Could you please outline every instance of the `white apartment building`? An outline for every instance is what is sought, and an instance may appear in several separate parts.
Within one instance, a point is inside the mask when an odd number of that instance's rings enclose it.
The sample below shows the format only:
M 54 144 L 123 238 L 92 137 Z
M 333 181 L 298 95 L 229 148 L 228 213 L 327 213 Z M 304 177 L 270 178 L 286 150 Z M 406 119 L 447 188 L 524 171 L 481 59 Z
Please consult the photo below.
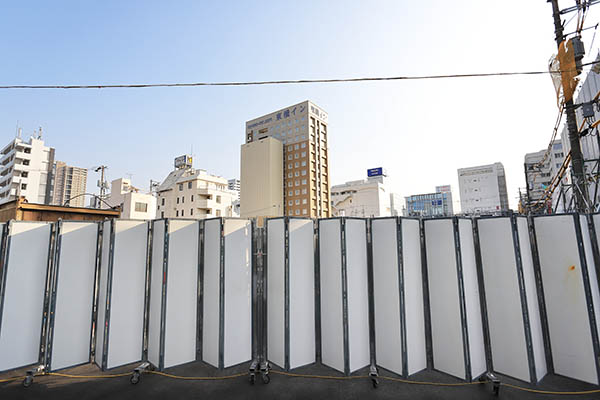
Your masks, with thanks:
M 467 168 L 458 169 L 458 175 L 460 196 L 462 213 L 471 215 L 488 214 L 497 214 L 509 210 L 507 188 L 504 168 L 502 164 L 498 162 L 493 164 Z
M 379 168 L 379 174 L 370 176 L 366 179 L 347 182 L 343 184 L 332 186 L 331 191 L 332 206 L 333 216 L 360 217 L 379 217 L 392 215 L 391 200 L 391 194 L 385 189 L 385 173 Z
M 240 197 L 241 181 L 238 179 L 229 179 L 228 182 L 228 189 L 233 191 L 237 192 L 237 199 L 239 202 Z
M 554 203 L 553 209 L 556 209 L 556 201 L 546 201 L 542 202 L 546 197 L 554 177 L 560 169 L 564 160 L 563 143 L 559 140 L 555 140 L 551 145 L 549 150 L 547 148 L 534 153 L 526 153 L 524 160 L 524 166 L 527 186 L 526 191 L 528 201 L 526 203 L 527 209 L 535 213 L 541 213 L 547 211 L 550 205 Z M 559 188 L 553 194 L 552 198 L 557 199 L 561 189 Z M 562 200 L 565 200 L 564 196 L 561 196 Z
M 157 198 L 151 194 L 140 193 L 138 189 L 132 186 L 129 179 L 122 178 L 111 181 L 111 190 L 109 196 L 101 203 L 103 208 L 119 206 L 121 209 L 121 219 L 148 220 L 155 219 L 157 210 Z
M 237 192 L 228 189 L 228 182 L 225 178 L 208 174 L 206 170 L 194 169 L 188 166 L 173 170 L 157 189 L 157 218 L 189 218 L 200 219 L 216 217 L 235 217 L 233 203 L 237 196 Z
M 29 203 L 50 204 L 52 197 L 52 171 L 54 163 L 54 148 L 45 146 L 40 130 L 36 136 L 32 136 L 27 142 L 21 139 L 19 130 L 18 137 L 10 141 L 0 152 L 0 204 L 14 200 L 18 197 L 24 197 Z

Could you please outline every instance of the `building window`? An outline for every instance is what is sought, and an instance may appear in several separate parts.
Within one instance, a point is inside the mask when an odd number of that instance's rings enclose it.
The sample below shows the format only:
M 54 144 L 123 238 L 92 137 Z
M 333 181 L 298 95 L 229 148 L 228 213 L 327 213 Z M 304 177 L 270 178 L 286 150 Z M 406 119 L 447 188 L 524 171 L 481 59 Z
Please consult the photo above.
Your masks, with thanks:
M 295 145 L 294 146 L 294 147 L 296 150 L 299 149 L 299 145 L 297 144 Z
M 301 148 L 306 148 L 306 144 L 304 141 L 301 145 Z
M 295 181 L 295 186 L 299 186 L 300 185 L 300 181 L 298 180 Z
M 194 196 L 192 194 L 191 196 L 191 202 L 195 201 L 194 200 Z
M 300 175 L 299 171 L 295 171 L 295 177 L 299 177 Z
M 299 162 L 295 162 L 295 165 L 294 165 L 297 169 L 299 166 Z
M 165 198 L 162 198 L 161 201 L 161 205 L 164 206 L 165 204 Z
M 27 171 L 23 171 L 21 174 L 21 177 L 28 177 L 28 173 Z
M 288 174 L 288 178 L 292 178 L 293 176 L 292 172 L 289 172 Z
M 23 160 L 23 165 L 24 165 L 28 166 L 30 163 L 30 161 L 28 160 Z
M 308 209 L 304 208 L 302 213 L 304 214 L 302 215 L 307 215 L 307 210 Z
M 288 187 L 293 187 L 293 182 L 291 181 L 288 182 Z
M 288 164 L 288 169 L 292 169 L 293 165 L 292 164 Z
M 302 176 L 306 176 L 306 172 L 307 174 L 306 170 L 302 170 Z
M 305 179 L 303 179 L 302 182 L 303 185 L 306 185 L 307 184 L 307 180 Z
M 292 190 L 291 192 L 290 190 L 288 193 L 288 196 L 292 196 L 293 194 Z
M 193 209 L 194 208 L 190 209 L 190 215 L 193 215 Z
M 192 182 L 190 182 L 192 181 L 188 182 L 188 189 L 191 189 L 192 187 Z
M 303 199 L 302 202 L 302 204 L 307 204 L 307 199 Z
M 178 205 L 179 203 L 179 197 L 177 197 L 176 202 Z
M 295 159 L 298 159 L 300 157 L 299 154 L 300 153 L 295 153 Z
M 290 146 L 292 145 L 288 146 L 288 151 L 292 151 L 292 146 Z
M 183 184 L 179 184 L 179 191 L 182 191 L 183 189 Z
M 218 209 L 214 212 L 216 212 L 216 216 L 219 217 L 221 216 L 221 211 L 222 210 Z
M 182 195 L 181 202 L 184 203 L 184 201 L 185 197 L 183 196 Z
M 288 201 L 288 206 L 292 206 L 293 205 L 293 201 L 291 200 Z
M 306 189 L 302 189 L 302 194 L 307 194 L 307 189 L 305 188 Z
M 299 195 L 300 194 L 300 190 L 296 189 L 295 191 L 295 195 Z
M 296 215 L 300 215 L 300 210 L 298 209 L 296 209 L 295 212 Z
M 161 214 L 161 218 L 164 218 L 164 211 L 162 211 Z
M 219 204 L 221 203 L 221 197 L 222 196 L 218 195 L 216 197 L 216 203 L 220 203 Z
M 288 213 L 289 216 L 292 216 L 293 215 L 293 211 L 291 209 Z
M 137 202 L 135 204 L 135 211 L 138 212 L 147 212 L 148 205 L 147 203 Z
M 179 211 L 177 209 L 176 211 L 176 217 L 180 216 L 179 215 Z
M 27 188 L 27 184 L 21 184 L 21 188 L 22 190 L 26 190 Z
M 296 199 L 295 202 L 296 205 L 300 205 L 300 199 Z
M 306 157 L 306 151 L 303 151 L 302 153 L 302 157 Z M 305 147 L 304 145 L 303 147 Z
M 289 154 L 288 156 L 288 160 L 292 160 L 293 158 L 292 154 Z

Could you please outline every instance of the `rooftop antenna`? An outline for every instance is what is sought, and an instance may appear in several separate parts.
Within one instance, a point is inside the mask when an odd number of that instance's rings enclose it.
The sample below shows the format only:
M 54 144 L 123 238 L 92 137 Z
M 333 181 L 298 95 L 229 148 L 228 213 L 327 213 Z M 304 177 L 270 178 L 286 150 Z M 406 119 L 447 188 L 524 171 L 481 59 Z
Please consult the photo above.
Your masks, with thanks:
M 37 139 L 42 139 L 42 127 L 39 127 L 39 130 Z

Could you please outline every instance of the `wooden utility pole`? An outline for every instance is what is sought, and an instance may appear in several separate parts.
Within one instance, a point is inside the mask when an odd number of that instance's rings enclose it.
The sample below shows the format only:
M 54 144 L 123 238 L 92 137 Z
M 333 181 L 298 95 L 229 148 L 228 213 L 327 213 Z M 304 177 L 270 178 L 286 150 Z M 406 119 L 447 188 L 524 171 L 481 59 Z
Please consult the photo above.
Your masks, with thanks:
M 571 152 L 573 191 L 573 195 L 575 198 L 575 207 L 577 212 L 587 212 L 587 190 L 584 171 L 584 163 L 580 143 L 580 139 L 577 124 L 575 109 L 572 96 L 565 96 L 565 108 L 567 120 L 567 126 Z M 548 0 L 552 5 L 555 30 L 555 38 L 559 52 L 564 39 L 564 34 L 560 11 L 558 4 L 558 0 Z M 562 82 L 563 86 L 563 93 L 566 93 L 567 82 Z M 563 70 L 563 65 L 560 66 L 561 70 Z

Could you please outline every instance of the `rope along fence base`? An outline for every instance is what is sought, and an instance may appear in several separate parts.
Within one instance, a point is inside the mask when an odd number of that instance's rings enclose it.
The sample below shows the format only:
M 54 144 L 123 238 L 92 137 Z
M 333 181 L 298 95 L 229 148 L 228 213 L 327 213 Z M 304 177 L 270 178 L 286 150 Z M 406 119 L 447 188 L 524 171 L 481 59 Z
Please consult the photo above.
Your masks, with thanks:
M 235 379 L 248 376 L 247 372 L 223 376 L 182 376 L 156 371 L 146 370 L 145 374 L 156 375 L 172 379 L 194 381 L 214 381 Z M 488 381 L 480 381 L 453 383 L 417 381 L 385 376 L 380 376 L 377 378 L 387 381 L 416 385 L 434 386 L 443 387 L 458 387 L 479 385 L 489 383 Z M 371 379 L 370 375 L 342 376 L 318 375 L 291 373 L 282 371 L 270 370 L 271 375 L 272 374 L 295 378 L 346 381 L 354 380 Z M 600 389 L 581 391 L 554 391 L 534 389 L 507 383 L 500 383 L 501 387 L 537 394 L 550 395 L 587 395 L 600 393 Z M 84 379 L 103 379 L 112 378 L 131 377 L 132 373 L 107 374 L 93 375 L 76 375 L 54 372 L 38 374 L 39 377 L 48 376 L 53 376 L 65 378 Z M 24 375 L 15 377 L 1 379 L 0 383 L 6 383 L 25 379 Z

